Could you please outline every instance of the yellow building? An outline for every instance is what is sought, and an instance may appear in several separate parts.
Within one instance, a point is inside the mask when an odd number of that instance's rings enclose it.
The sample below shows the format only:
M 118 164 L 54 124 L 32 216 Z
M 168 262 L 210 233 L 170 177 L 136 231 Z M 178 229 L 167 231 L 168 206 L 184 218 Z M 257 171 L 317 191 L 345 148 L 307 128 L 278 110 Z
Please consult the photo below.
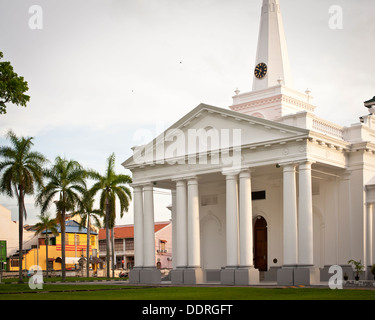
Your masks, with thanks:
M 74 270 L 79 264 L 79 258 L 86 257 L 87 239 L 87 228 L 79 228 L 79 224 L 75 221 L 69 220 L 65 222 L 66 227 L 65 256 L 66 270 Z M 42 270 L 46 270 L 46 234 L 45 231 L 39 236 L 38 245 L 24 251 L 22 268 L 29 270 L 31 266 L 38 265 Z M 56 229 L 59 231 L 59 235 L 48 234 L 48 256 L 49 270 L 61 270 L 62 255 L 61 236 L 60 226 Z M 89 257 L 96 257 L 98 252 L 98 233 L 94 231 L 90 231 Z M 19 255 L 17 253 L 9 258 L 10 271 L 15 271 L 19 269 Z M 91 267 L 96 270 L 96 264 Z

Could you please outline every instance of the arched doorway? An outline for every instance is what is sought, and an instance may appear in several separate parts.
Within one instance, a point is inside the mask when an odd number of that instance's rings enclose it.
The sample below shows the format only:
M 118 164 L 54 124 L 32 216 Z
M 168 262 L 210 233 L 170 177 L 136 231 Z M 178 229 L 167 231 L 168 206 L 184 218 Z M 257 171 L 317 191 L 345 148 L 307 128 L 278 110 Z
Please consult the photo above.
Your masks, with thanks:
M 259 216 L 256 219 L 254 229 L 254 267 L 260 271 L 267 271 L 268 267 L 267 258 L 267 222 L 263 217 Z

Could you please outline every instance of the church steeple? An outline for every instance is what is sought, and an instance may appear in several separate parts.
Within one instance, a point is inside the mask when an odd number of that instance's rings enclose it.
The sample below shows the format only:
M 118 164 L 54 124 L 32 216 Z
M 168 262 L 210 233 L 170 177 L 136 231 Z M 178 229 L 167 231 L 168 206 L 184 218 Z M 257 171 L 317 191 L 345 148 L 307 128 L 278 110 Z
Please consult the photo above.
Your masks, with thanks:
M 304 93 L 294 90 L 293 85 L 283 23 L 280 8 L 279 0 L 263 0 L 256 60 L 254 70 L 253 91 L 241 93 L 237 88 L 233 97 L 233 104 L 229 107 L 233 110 L 253 116 L 275 121 L 279 121 L 285 116 L 302 112 L 313 113 L 316 107 L 312 103 L 312 99 L 309 89 Z
M 279 0 L 263 0 L 259 33 L 257 52 L 254 72 L 253 91 L 265 89 L 275 86 L 281 83 L 285 86 L 291 88 L 293 85 L 287 48 Z

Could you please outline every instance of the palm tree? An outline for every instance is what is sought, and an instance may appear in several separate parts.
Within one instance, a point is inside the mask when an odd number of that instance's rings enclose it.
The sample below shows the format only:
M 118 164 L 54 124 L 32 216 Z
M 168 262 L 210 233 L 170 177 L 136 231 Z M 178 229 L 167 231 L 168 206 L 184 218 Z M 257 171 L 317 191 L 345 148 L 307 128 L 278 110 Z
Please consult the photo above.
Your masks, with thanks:
M 10 197 L 16 196 L 18 201 L 19 227 L 19 283 L 23 283 L 22 276 L 23 246 L 23 218 L 27 218 L 26 210 L 24 200 L 26 195 L 31 195 L 35 193 L 34 185 L 42 186 L 43 172 L 43 166 L 49 161 L 40 153 L 35 151 L 31 151 L 33 144 L 33 137 L 18 137 L 11 131 L 9 131 L 6 136 L 10 140 L 11 146 L 4 146 L 0 147 L 0 156 L 4 159 L 0 164 L 0 171 L 2 174 L 0 181 L 0 192 L 5 194 Z
M 124 212 L 127 212 L 129 207 L 129 202 L 131 198 L 131 191 L 126 185 L 132 182 L 132 180 L 128 175 L 118 174 L 115 173 L 115 155 L 111 154 L 107 160 L 107 166 L 105 174 L 103 176 L 96 172 L 90 171 L 90 177 L 97 181 L 91 188 L 91 192 L 94 196 L 97 192 L 101 191 L 100 200 L 100 208 L 105 214 L 106 242 L 107 277 L 110 277 L 109 264 L 110 266 L 110 254 L 109 245 L 110 239 L 108 230 L 113 228 L 115 224 L 116 214 L 116 199 L 118 199 L 120 204 L 120 216 L 123 217 Z
M 74 212 L 72 216 L 78 215 L 81 219 L 80 224 L 80 228 L 87 226 L 87 241 L 86 256 L 87 260 L 86 267 L 86 272 L 88 278 L 89 276 L 89 255 L 90 243 L 91 223 L 91 219 L 93 219 L 96 226 L 100 228 L 101 224 L 99 219 L 104 216 L 103 211 L 93 209 L 94 203 L 94 198 L 92 194 L 88 191 L 86 191 L 83 196 L 82 200 L 79 204 L 76 212 Z
M 74 210 L 76 206 L 80 201 L 79 193 L 82 194 L 86 191 L 86 184 L 85 180 L 87 173 L 77 161 L 64 159 L 66 158 L 56 157 L 54 165 L 44 173 L 48 181 L 45 187 L 39 193 L 36 200 L 36 204 L 40 206 L 42 214 L 48 209 L 53 202 L 55 203 L 57 210 L 61 228 L 62 265 L 62 281 L 65 281 L 66 277 L 65 262 L 65 242 L 66 244 L 65 227 L 66 213 Z
M 41 234 L 44 230 L 46 234 L 45 245 L 46 243 L 46 276 L 48 279 L 48 244 L 49 240 L 48 235 L 49 232 L 55 235 L 58 235 L 59 233 L 57 229 L 57 226 L 56 219 L 51 219 L 49 214 L 44 214 L 46 215 L 39 215 L 38 217 L 40 221 L 34 226 L 36 231 L 36 234 Z

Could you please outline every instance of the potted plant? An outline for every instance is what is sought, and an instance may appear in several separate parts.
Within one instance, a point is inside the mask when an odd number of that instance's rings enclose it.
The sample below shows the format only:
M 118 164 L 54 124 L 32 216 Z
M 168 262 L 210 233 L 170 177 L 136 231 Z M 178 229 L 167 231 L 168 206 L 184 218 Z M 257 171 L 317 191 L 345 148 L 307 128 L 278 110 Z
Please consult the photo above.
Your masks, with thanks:
M 374 277 L 374 281 L 375 279 L 375 264 L 372 265 L 370 270 Z
M 352 259 L 347 262 L 350 264 L 352 264 L 356 272 L 355 280 L 358 281 L 359 279 L 359 272 L 363 271 L 364 270 L 364 266 L 362 265 L 361 260 L 357 261 Z
M 345 281 L 347 281 L 349 277 L 348 276 L 346 272 L 345 272 L 343 277 Z

